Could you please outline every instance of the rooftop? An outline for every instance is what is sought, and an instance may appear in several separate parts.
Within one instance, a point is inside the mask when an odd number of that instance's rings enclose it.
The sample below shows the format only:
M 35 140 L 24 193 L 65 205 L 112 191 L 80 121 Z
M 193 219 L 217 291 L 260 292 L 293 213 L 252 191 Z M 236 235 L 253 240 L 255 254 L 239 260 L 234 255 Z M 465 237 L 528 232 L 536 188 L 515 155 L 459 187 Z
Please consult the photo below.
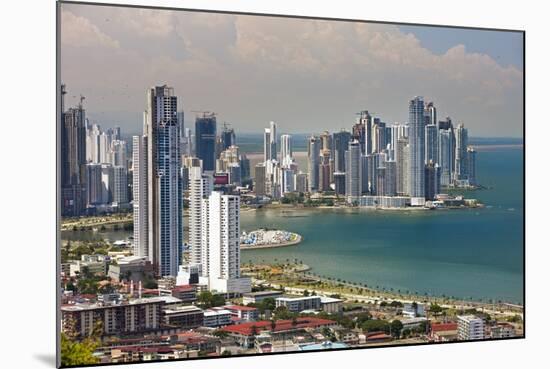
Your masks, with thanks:
M 300 317 L 296 319 L 296 324 L 292 325 L 292 320 L 279 320 L 275 322 L 275 327 L 273 330 L 271 321 L 248 322 L 240 324 L 225 327 L 223 330 L 232 333 L 237 333 L 243 335 L 251 336 L 255 328 L 257 334 L 259 334 L 261 330 L 265 330 L 275 332 L 287 331 L 292 329 L 315 328 L 322 326 L 335 324 L 335 322 L 331 320 L 309 317 Z
M 237 305 L 229 305 L 224 307 L 228 310 L 245 311 L 257 311 L 258 309 L 254 307 L 245 306 Z
M 270 296 L 276 294 L 282 294 L 282 292 L 280 291 L 270 290 L 272 291 L 264 291 L 252 292 L 243 294 L 244 297 L 253 297 Z
M 282 301 L 295 301 L 306 300 L 319 299 L 322 297 L 318 296 L 298 296 L 296 297 L 278 297 L 277 300 Z
M 459 329 L 456 327 L 458 327 L 457 323 L 433 323 L 432 325 L 431 323 L 431 328 L 432 332 L 452 331 Z

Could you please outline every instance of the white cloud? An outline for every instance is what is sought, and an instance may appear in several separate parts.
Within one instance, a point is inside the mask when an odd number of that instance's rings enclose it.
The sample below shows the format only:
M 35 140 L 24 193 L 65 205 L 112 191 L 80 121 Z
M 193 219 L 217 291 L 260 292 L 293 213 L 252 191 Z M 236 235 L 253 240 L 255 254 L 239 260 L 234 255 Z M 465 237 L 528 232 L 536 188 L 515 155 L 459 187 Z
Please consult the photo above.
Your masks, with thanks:
M 450 115 L 457 121 L 462 121 L 470 128 L 473 135 L 520 135 L 522 128 L 522 71 L 512 66 L 503 67 L 488 55 L 468 52 L 463 45 L 456 45 L 443 54 L 438 55 L 423 47 L 415 35 L 402 33 L 397 26 L 367 23 L 355 23 L 201 13 L 87 7 L 85 11 L 78 12 L 79 6 L 70 5 L 73 35 L 62 34 L 68 47 L 79 46 L 79 52 L 64 52 L 64 74 L 68 76 L 67 84 L 81 90 L 93 86 L 90 96 L 110 89 L 116 95 L 130 96 L 123 99 L 105 99 L 100 109 L 118 108 L 133 111 L 142 111 L 145 88 L 156 83 L 172 84 L 183 101 L 186 109 L 208 109 L 219 111 L 223 120 L 238 122 L 238 126 L 249 131 L 270 119 L 277 119 L 290 130 L 299 126 L 304 131 L 349 127 L 356 111 L 366 108 L 375 112 L 386 122 L 406 121 L 408 99 L 417 94 L 434 100 L 441 115 Z M 96 50 L 85 53 L 82 49 L 98 44 L 121 46 L 116 53 Z M 87 100 L 93 109 L 93 100 Z
M 119 43 L 104 33 L 100 31 L 98 27 L 93 24 L 86 18 L 82 16 L 78 16 L 67 10 L 63 10 L 61 14 L 61 42 L 66 45 L 80 48 L 101 46 L 109 48 L 119 48 Z

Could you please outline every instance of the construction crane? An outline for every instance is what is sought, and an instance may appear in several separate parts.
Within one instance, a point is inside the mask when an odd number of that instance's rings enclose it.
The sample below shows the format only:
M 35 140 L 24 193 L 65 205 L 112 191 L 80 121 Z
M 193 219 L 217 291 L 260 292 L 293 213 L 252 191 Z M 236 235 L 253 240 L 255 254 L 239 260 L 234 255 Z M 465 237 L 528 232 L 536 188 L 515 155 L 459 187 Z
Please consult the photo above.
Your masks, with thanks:
M 81 94 L 80 96 L 79 103 L 80 107 L 82 107 L 83 102 L 85 98 L 86 97 Z
M 201 113 L 203 118 L 210 117 L 215 117 L 216 115 L 216 113 L 215 112 L 207 111 L 202 111 L 192 110 L 191 112 L 199 114 L 200 113 Z

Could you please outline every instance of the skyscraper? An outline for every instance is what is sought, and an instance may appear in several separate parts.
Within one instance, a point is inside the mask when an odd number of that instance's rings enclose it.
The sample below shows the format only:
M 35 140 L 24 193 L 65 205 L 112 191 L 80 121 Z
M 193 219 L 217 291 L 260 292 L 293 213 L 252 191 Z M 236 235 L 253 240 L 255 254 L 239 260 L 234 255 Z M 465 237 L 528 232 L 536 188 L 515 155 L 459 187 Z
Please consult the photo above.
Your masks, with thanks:
M 435 106 L 433 102 L 430 102 L 425 105 L 425 110 L 424 114 L 425 114 L 426 125 L 437 125 L 437 111 Z
M 87 203 L 87 207 L 91 207 L 102 204 L 103 198 L 102 192 L 103 190 L 103 186 L 101 172 L 101 164 L 90 163 L 86 165 L 86 173 L 87 171 L 86 180 L 86 185 Z
M 369 142 L 371 139 L 370 131 L 371 127 L 371 122 L 370 124 L 371 117 L 368 111 L 362 111 L 358 113 L 359 117 L 357 118 L 355 123 L 352 128 L 352 134 L 353 138 L 359 142 L 362 154 L 365 154 L 369 147 Z
M 86 148 L 86 153 L 87 161 L 91 163 L 100 163 L 99 155 L 100 147 L 99 137 L 101 132 L 99 125 L 95 124 L 87 129 Z
M 113 140 L 110 145 L 109 158 L 108 162 L 115 166 L 120 166 L 126 168 L 127 166 L 127 156 L 126 141 L 120 140 Z
M 292 150 L 292 136 L 287 134 L 283 135 L 281 135 L 281 161 L 283 165 L 283 166 L 287 166 L 291 164 L 292 162 L 293 151 Z
M 265 196 L 266 192 L 266 170 L 265 163 L 260 163 L 255 166 L 254 181 L 254 191 L 256 195 L 257 196 Z
M 424 106 L 423 98 L 417 96 L 409 102 L 409 148 L 410 152 L 409 165 L 409 181 L 411 201 L 412 205 L 422 205 L 425 194 L 425 175 L 424 171 L 425 163 L 425 129 Z
M 203 265 L 203 263 L 208 257 L 207 250 L 204 245 L 204 240 L 202 239 L 201 230 L 203 219 L 202 199 L 209 196 L 213 189 L 213 177 L 208 173 L 203 173 L 200 167 L 189 167 L 189 185 L 190 189 L 189 202 L 189 234 L 190 256 L 189 261 L 190 265 Z
M 324 149 L 321 153 L 320 159 L 319 170 L 319 191 L 330 191 L 331 178 L 330 149 Z
M 202 199 L 201 231 L 203 243 L 203 256 L 201 264 L 201 276 L 203 281 L 207 281 L 210 290 L 228 294 L 251 292 L 251 283 L 249 278 L 241 278 L 240 271 L 240 201 L 239 196 L 225 195 L 220 192 L 212 192 L 209 196 Z
M 469 146 L 467 150 L 467 157 L 468 175 L 469 185 L 473 186 L 477 186 L 476 171 L 476 159 L 477 153 L 474 147 L 470 146 Z
M 361 175 L 361 147 L 359 141 L 355 139 L 349 142 L 348 150 L 346 153 L 347 162 L 346 163 L 346 198 L 348 203 L 352 204 L 358 202 L 361 195 L 362 186 Z
M 320 151 L 320 141 L 318 137 L 312 135 L 308 140 L 308 172 L 309 192 L 315 192 L 319 190 L 319 173 Z
M 147 136 L 133 136 L 132 164 L 133 168 L 132 172 L 133 176 L 132 180 L 133 184 L 132 188 L 133 194 L 133 219 L 134 255 L 147 258 L 150 261 L 149 238 L 148 205 L 148 166 L 147 162 L 148 148 Z
M 86 141 L 85 112 L 82 105 L 83 97 L 76 108 L 71 108 L 67 111 L 61 113 L 61 143 L 60 147 L 61 173 L 61 216 L 76 216 L 80 215 L 84 212 L 86 205 Z M 64 99 L 65 91 L 65 86 L 62 84 L 62 100 Z
M 451 175 L 453 166 L 452 157 L 453 157 L 452 150 L 453 152 L 452 146 L 453 147 L 452 143 L 453 137 L 452 129 L 438 129 L 438 133 L 439 137 L 438 159 L 437 161 L 440 166 L 441 176 L 441 185 L 446 186 L 450 185 L 452 179 Z
M 271 121 L 270 124 L 270 157 L 269 159 L 273 160 L 277 160 L 277 137 L 276 126 L 275 122 Z
M 280 192 L 283 197 L 285 193 L 286 193 L 295 191 L 295 174 L 293 170 L 289 168 L 282 168 L 281 171 L 281 178 L 282 176 L 280 183 L 281 187 Z
M 345 195 L 346 189 L 346 177 L 345 173 L 341 172 L 334 172 L 334 176 L 335 192 L 338 195 Z
M 264 128 L 264 154 L 263 161 L 264 163 L 271 159 L 271 132 L 270 128 Z
M 392 160 L 385 161 L 385 188 L 384 195 L 389 196 L 397 196 L 397 165 L 396 161 Z
M 433 200 L 436 194 L 440 193 L 440 169 L 439 165 L 431 161 L 425 166 L 425 184 L 426 182 L 425 198 L 428 200 Z
M 430 124 L 425 126 L 425 162 L 426 164 L 433 160 L 434 163 L 438 163 L 439 156 L 438 155 L 438 132 L 437 125 L 433 124 Z
M 369 155 L 361 155 L 360 161 L 361 169 L 361 193 L 369 193 L 370 189 L 369 174 L 369 161 L 373 160 L 370 157 L 373 155 L 371 154 L 367 154 Z
M 378 120 L 376 122 L 371 128 L 372 132 L 372 152 L 380 152 L 386 149 L 386 127 L 385 123 Z
M 349 142 L 351 139 L 351 133 L 342 129 L 340 132 L 333 133 L 333 134 L 334 170 L 336 172 L 346 172 L 345 162 L 345 153 L 348 149 Z
M 468 132 L 463 124 L 459 124 L 455 131 L 456 144 L 455 149 L 454 179 L 455 181 L 459 181 L 463 180 L 468 179 L 467 155 L 468 139 Z
M 397 145 L 395 150 L 396 172 L 396 191 L 398 195 L 404 195 L 408 194 L 407 187 L 406 187 L 408 172 L 408 163 L 405 158 L 406 152 L 408 149 L 408 138 L 402 137 L 397 140 Z
M 112 166 L 113 181 L 112 198 L 112 202 L 118 206 L 124 205 L 128 203 L 128 183 L 127 170 L 125 166 Z
M 236 137 L 235 132 L 233 128 L 229 128 L 229 124 L 225 123 L 223 125 L 223 130 L 221 135 L 222 145 L 222 149 L 225 150 L 231 146 L 236 146 Z
M 183 211 L 181 174 L 180 135 L 177 114 L 177 99 L 172 88 L 165 85 L 149 89 L 147 95 L 147 108 L 144 114 L 147 144 L 147 169 L 148 205 L 149 259 L 153 264 L 159 276 L 175 276 L 177 273 L 179 248 L 183 245 Z
M 214 113 L 203 112 L 202 116 L 196 116 L 195 127 L 195 138 L 196 142 L 195 146 L 196 156 L 203 161 L 203 171 L 215 171 L 216 149 L 216 136 L 217 132 L 216 123 L 216 117 Z
M 306 173 L 298 172 L 300 173 L 296 173 L 295 178 L 295 188 L 296 192 L 303 193 L 307 192 L 309 187 L 308 182 L 308 178 Z

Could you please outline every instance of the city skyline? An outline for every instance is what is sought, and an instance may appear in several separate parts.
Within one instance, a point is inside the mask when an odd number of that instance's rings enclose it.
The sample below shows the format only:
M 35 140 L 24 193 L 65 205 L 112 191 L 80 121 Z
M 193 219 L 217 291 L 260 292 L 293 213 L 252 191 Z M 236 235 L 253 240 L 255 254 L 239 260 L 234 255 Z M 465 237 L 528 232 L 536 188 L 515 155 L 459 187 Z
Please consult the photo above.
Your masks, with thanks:
M 434 42 L 411 32 L 412 26 L 404 28 L 394 25 L 286 19 L 237 15 L 203 14 L 185 12 L 118 8 L 109 8 L 107 16 L 103 8 L 63 4 L 61 16 L 64 81 L 73 88 L 67 99 L 68 106 L 74 105 L 81 93 L 87 97 L 88 116 L 92 122 L 106 127 L 118 125 L 131 135 L 140 131 L 143 100 L 141 91 L 153 85 L 171 84 L 181 98 L 187 126 L 193 122 L 192 110 L 210 110 L 218 113 L 219 122 L 226 121 L 243 133 L 253 132 L 272 120 L 278 122 L 280 133 L 305 133 L 320 132 L 331 127 L 347 127 L 355 118 L 355 112 L 375 107 L 375 115 L 388 124 L 406 122 L 409 114 L 397 102 L 418 94 L 447 109 L 439 112 L 440 118 L 448 115 L 470 127 L 472 137 L 522 137 L 523 66 L 510 59 L 503 63 L 494 44 L 484 52 L 465 36 L 477 32 L 481 35 L 488 31 L 457 32 L 456 37 L 463 37 L 463 45 L 455 45 L 442 54 L 441 45 L 433 46 Z M 507 47 L 518 48 L 518 33 L 502 33 L 500 40 L 510 37 Z M 112 66 L 112 71 L 99 68 L 98 57 Z M 447 45 L 456 41 L 447 34 L 439 44 Z M 143 51 L 145 43 L 162 52 Z M 212 37 L 222 30 L 229 39 Z M 292 31 L 302 36 L 297 42 L 289 35 Z M 266 44 L 259 42 L 267 35 L 273 35 Z M 103 76 L 109 78 L 97 78 L 100 69 Z M 83 67 L 88 73 L 80 73 Z M 300 132 L 292 130 L 300 126 Z
M 368 347 L 372 345 L 447 342 L 524 337 L 524 273 L 522 261 L 523 203 L 521 192 L 524 148 L 519 139 L 469 139 L 476 135 L 522 131 L 515 115 L 524 113 L 517 83 L 523 81 L 517 54 L 498 55 L 498 36 L 483 55 L 483 41 L 468 43 L 475 53 L 453 44 L 469 32 L 418 35 L 395 25 L 278 18 L 243 16 L 109 7 L 61 4 L 62 41 L 69 55 L 62 52 L 60 95 L 59 146 L 61 235 L 58 264 L 60 360 L 63 365 L 101 364 Z M 124 120 L 139 110 L 139 119 Z

